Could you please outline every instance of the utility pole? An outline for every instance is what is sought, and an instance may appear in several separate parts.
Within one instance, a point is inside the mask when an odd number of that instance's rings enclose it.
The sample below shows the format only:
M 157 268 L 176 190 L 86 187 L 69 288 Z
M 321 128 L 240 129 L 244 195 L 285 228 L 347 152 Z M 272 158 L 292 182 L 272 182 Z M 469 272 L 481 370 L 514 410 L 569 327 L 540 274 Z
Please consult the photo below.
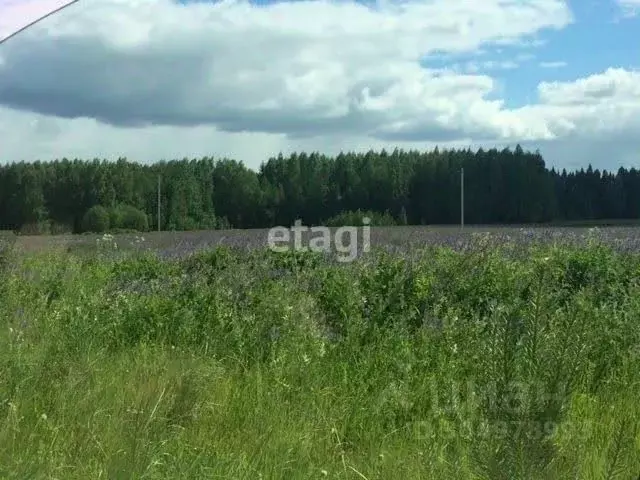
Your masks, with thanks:
M 461 180 L 460 201 L 460 207 L 461 211 L 460 215 L 461 215 L 460 219 L 461 223 L 461 232 L 464 228 L 464 168 L 461 168 Z
M 159 233 L 161 230 L 161 177 L 159 173 L 158 177 L 157 196 L 157 227 Z

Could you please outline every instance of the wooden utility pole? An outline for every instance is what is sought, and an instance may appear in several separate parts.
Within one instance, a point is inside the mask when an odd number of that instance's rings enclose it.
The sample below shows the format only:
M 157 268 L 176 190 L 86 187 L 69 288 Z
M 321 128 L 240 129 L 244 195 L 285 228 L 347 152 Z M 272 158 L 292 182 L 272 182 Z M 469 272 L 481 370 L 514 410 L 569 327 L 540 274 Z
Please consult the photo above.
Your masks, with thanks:
M 161 230 L 161 177 L 159 173 L 158 177 L 157 196 L 157 227 L 159 233 Z
M 460 219 L 461 223 L 461 230 L 465 229 L 464 228 L 464 168 L 461 168 L 461 180 L 460 201 L 460 207 L 461 211 L 460 215 L 461 215 Z

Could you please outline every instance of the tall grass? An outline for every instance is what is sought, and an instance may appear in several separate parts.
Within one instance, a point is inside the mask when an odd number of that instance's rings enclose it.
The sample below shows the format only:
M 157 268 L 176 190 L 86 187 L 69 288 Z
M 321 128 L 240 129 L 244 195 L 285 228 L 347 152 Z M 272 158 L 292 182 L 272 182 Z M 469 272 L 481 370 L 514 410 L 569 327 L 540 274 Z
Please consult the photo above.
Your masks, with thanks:
M 67 253 L 12 256 L 2 264 L 0 297 L 0 478 L 87 478 L 442 479 L 632 479 L 640 473 L 640 258 L 593 244 L 587 248 L 534 247 L 525 255 L 513 249 L 487 248 L 461 254 L 433 247 L 411 257 L 378 252 L 348 265 L 337 265 L 320 255 L 235 251 L 224 246 L 180 261 L 162 261 L 149 253 L 118 259 L 105 254 L 77 256 Z

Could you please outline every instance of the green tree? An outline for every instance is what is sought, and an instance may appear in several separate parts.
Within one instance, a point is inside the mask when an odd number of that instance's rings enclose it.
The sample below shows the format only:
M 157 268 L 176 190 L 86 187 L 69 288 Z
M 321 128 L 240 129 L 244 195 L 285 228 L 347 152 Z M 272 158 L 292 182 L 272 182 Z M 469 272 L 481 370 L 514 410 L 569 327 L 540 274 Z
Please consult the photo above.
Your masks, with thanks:
M 110 227 L 110 218 L 109 211 L 104 207 L 100 205 L 96 205 L 87 210 L 82 220 L 83 231 L 87 232 L 102 233 L 108 231 Z
M 147 215 L 142 211 L 132 206 L 123 204 L 119 204 L 109 212 L 109 216 L 112 230 L 113 229 L 134 230 L 143 232 L 148 230 L 149 226 Z

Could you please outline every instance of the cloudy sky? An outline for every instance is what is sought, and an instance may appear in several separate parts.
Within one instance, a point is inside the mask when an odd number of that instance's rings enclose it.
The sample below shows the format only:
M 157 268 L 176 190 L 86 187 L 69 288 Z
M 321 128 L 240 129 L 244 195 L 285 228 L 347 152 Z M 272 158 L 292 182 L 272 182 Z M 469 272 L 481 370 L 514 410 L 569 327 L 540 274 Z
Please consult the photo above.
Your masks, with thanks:
M 142 162 L 180 157 L 225 156 L 242 160 L 252 168 L 279 152 L 359 150 L 405 148 L 432 149 L 435 145 L 463 147 L 523 145 L 527 149 L 540 149 L 549 166 L 562 168 L 640 166 L 640 0 L 499 0 L 269 1 L 82 0 L 0 45 L 0 162 L 124 156 Z M 10 33 L 9 4 L 47 0 L 0 0 L 0 38 Z

